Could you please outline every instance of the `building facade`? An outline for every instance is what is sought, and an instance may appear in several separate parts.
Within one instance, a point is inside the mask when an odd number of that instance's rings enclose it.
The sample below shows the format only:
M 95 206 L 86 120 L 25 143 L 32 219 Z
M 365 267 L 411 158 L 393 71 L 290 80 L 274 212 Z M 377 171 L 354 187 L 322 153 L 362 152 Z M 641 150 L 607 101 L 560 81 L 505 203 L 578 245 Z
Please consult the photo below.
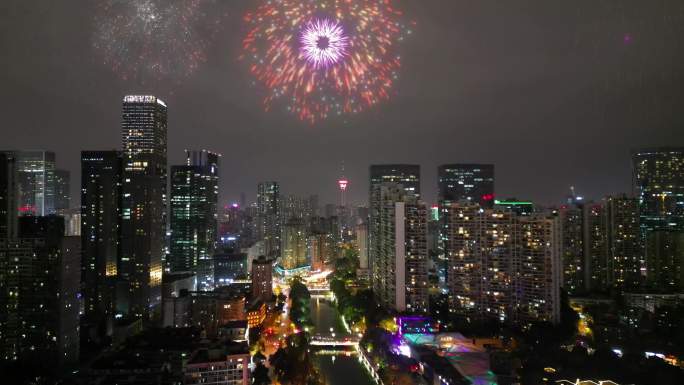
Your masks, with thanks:
M 219 165 L 219 155 L 215 153 L 204 151 L 186 151 L 186 164 L 181 166 L 172 166 L 171 171 L 171 192 L 170 219 L 171 231 L 169 260 L 167 262 L 170 272 L 175 273 L 187 272 L 197 275 L 199 290 L 211 290 L 214 286 L 213 255 L 215 251 L 218 228 L 217 220 Z
M 441 209 L 440 215 L 446 224 L 443 238 L 448 271 L 447 278 L 450 308 L 454 314 L 464 317 L 478 317 L 523 323 L 535 320 L 542 321 L 558 322 L 560 301 L 560 227 L 557 218 L 541 216 L 518 216 L 510 211 L 484 210 L 478 204 L 464 203 L 446 203 Z
M 622 196 L 606 197 L 607 249 L 609 254 L 607 266 L 608 278 L 608 285 L 615 288 L 629 290 L 639 287 L 642 283 L 641 266 L 645 265 L 643 258 L 643 246 L 641 242 L 639 220 L 639 199 Z
M 281 258 L 278 266 L 288 274 L 295 271 L 311 267 L 308 259 L 307 240 L 307 226 L 302 219 L 292 217 L 283 225 L 281 238 L 282 242 L 281 249 Z
M 3 310 L 0 314 L 0 357 L 6 360 L 37 360 L 50 368 L 77 363 L 79 358 L 79 330 L 80 237 L 64 237 L 64 226 L 62 218 L 54 216 L 42 217 L 25 216 L 19 219 L 19 238 L 14 240 L 0 239 L 0 274 L 3 278 L 0 287 L 0 305 Z

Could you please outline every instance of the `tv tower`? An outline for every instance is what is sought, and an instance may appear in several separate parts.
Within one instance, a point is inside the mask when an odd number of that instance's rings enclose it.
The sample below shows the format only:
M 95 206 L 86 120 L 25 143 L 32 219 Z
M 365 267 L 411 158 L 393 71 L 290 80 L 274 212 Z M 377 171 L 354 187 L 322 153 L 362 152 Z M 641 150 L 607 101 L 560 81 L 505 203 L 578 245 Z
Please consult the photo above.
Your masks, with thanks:
M 342 207 L 346 207 L 346 190 L 349 184 L 349 181 L 344 176 L 344 162 L 342 165 L 342 175 L 340 179 L 338 180 L 338 184 L 340 191 L 340 206 Z

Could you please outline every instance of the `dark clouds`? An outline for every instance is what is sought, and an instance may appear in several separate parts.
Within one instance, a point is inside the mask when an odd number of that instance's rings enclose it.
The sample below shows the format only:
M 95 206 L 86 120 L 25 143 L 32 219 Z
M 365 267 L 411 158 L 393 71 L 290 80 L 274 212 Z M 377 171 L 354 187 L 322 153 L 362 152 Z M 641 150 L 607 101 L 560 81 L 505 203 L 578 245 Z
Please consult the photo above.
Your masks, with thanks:
M 142 84 L 120 80 L 101 61 L 91 46 L 94 0 L 5 0 L 0 3 L 0 126 L 3 148 L 42 148 L 56 150 L 60 165 L 71 170 L 78 182 L 79 150 L 119 148 L 120 97 L 129 93 L 153 93 L 169 104 L 169 163 L 181 162 L 184 148 L 205 148 L 223 153 L 222 192 L 225 199 L 236 199 L 242 191 L 253 197 L 259 179 L 281 180 L 285 192 L 321 194 L 322 202 L 336 200 L 336 179 L 344 160 L 352 202 L 366 201 L 368 164 L 411 161 L 422 165 L 424 190 L 429 201 L 435 198 L 437 164 L 451 162 L 495 162 L 497 169 L 497 194 L 550 202 L 560 201 L 570 185 L 589 197 L 598 198 L 607 193 L 628 191 L 630 182 L 629 149 L 639 146 L 684 144 L 684 2 L 679 0 L 581 1 L 517 0 L 425 0 L 403 1 L 407 17 L 418 22 L 414 32 L 403 48 L 403 72 L 393 100 L 366 113 L 310 126 L 280 111 L 263 112 L 259 92 L 238 59 L 243 29 L 240 16 L 254 2 L 242 0 L 221 1 L 214 11 L 229 13 L 203 67 L 181 83 L 149 80 Z

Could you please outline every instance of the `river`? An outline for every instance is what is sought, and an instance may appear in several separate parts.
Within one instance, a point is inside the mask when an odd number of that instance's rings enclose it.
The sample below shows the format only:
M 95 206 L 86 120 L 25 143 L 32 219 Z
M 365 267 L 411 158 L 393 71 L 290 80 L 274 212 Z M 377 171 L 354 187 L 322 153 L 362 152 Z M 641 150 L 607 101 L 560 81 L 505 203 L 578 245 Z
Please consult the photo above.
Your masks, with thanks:
M 342 353 L 337 355 L 316 355 L 316 361 L 325 379 L 329 385 L 375 385 L 375 384 L 368 372 L 359 361 L 356 354 L 346 355 Z M 338 311 L 333 305 L 326 301 L 321 299 L 311 299 L 311 314 L 315 329 L 314 333 L 327 336 L 331 336 L 331 327 L 336 337 L 343 337 L 348 335 L 343 326 Z

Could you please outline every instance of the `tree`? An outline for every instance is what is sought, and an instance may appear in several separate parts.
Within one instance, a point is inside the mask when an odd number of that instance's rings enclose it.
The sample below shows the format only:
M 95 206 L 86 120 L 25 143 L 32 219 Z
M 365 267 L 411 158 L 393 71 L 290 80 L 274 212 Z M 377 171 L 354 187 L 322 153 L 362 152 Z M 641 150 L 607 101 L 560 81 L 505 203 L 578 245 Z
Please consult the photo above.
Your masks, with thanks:
M 268 375 L 268 368 L 262 364 L 264 363 L 259 362 L 256 366 L 252 374 L 253 380 L 253 385 L 267 385 L 272 383 Z

